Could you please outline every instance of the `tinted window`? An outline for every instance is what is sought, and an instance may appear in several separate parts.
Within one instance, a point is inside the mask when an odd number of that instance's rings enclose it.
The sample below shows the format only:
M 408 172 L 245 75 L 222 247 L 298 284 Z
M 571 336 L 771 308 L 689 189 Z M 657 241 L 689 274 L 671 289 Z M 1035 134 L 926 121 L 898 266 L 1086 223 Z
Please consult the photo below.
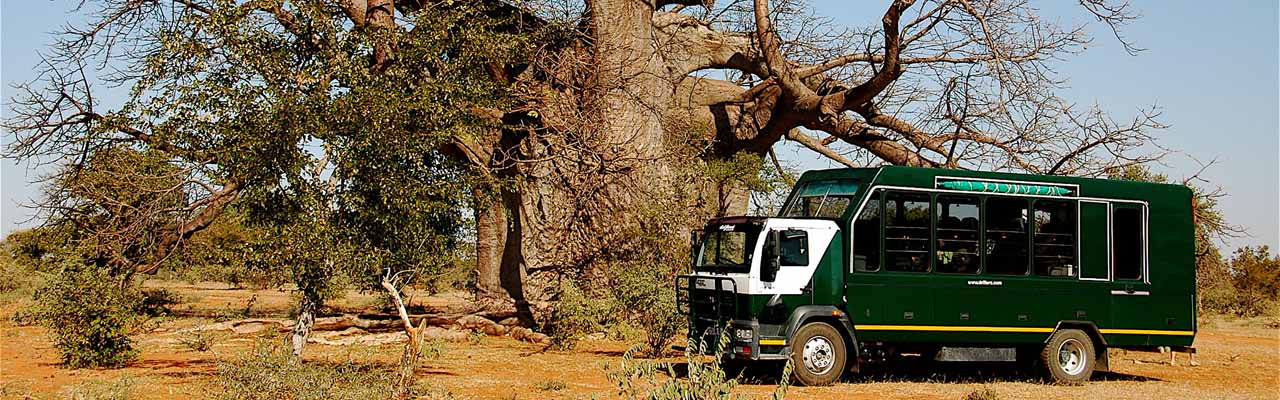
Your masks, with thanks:
M 781 232 L 780 255 L 780 266 L 809 266 L 809 261 L 807 235 L 806 231 L 796 230 L 787 230 Z
M 927 194 L 890 192 L 886 195 L 885 208 L 885 264 L 888 271 L 924 272 L 929 270 L 930 232 L 930 199 Z
M 1142 236 L 1143 220 L 1140 208 L 1124 207 L 1116 207 L 1113 212 L 1112 242 L 1113 256 L 1113 263 L 1115 270 L 1115 278 L 1126 280 L 1141 280 L 1143 276 L 1143 249 L 1144 245 Z
M 1035 211 L 1034 222 L 1034 269 L 1037 276 L 1051 276 L 1074 277 L 1078 271 L 1076 267 L 1076 232 L 1077 221 L 1075 203 L 1068 201 L 1046 200 L 1036 200 L 1034 207 Z
M 936 210 L 937 216 L 935 270 L 944 273 L 977 273 L 979 269 L 979 202 L 977 197 L 965 196 L 938 196 Z
M 880 191 L 876 191 L 867 202 L 863 210 L 854 223 L 854 251 L 853 262 L 855 271 L 878 271 L 880 267 L 880 237 L 881 215 Z
M 986 271 L 991 274 L 1002 275 L 1025 275 L 1028 270 L 1028 200 L 1018 198 L 991 197 L 985 200 L 986 219 L 984 223 L 986 235 Z

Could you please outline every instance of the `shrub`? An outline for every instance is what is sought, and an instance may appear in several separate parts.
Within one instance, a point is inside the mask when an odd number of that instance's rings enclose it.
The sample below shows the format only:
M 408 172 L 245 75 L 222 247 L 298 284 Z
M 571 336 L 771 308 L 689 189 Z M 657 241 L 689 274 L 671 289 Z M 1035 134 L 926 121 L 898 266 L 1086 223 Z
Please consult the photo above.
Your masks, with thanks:
M 616 369 L 606 365 L 606 376 L 609 381 L 617 386 L 619 397 L 632 399 L 641 398 L 657 400 L 678 399 L 742 399 L 731 392 L 738 386 L 738 377 L 730 377 L 717 360 L 702 355 L 703 350 L 708 346 L 704 343 L 696 343 L 691 340 L 684 354 L 688 372 L 684 378 L 678 378 L 674 367 L 669 363 L 660 364 L 648 360 L 636 361 L 632 353 L 640 347 L 634 347 L 624 353 L 621 363 Z M 784 398 L 788 388 L 792 367 L 788 360 L 772 396 L 775 400 Z M 719 338 L 718 348 L 724 348 L 731 342 L 727 333 L 723 333 Z M 673 378 L 664 380 L 657 375 L 660 371 Z
M 179 344 L 193 351 L 200 352 L 206 352 L 212 349 L 219 336 L 209 331 L 196 329 L 183 333 L 178 339 Z
M 577 341 L 583 336 L 601 331 L 609 322 L 610 308 L 608 301 L 597 295 L 592 296 L 570 281 L 564 285 L 559 301 L 551 316 L 552 322 L 549 330 L 553 345 L 561 349 L 569 349 L 575 346 Z
M 337 363 L 299 361 L 293 358 L 289 349 L 278 344 L 278 340 L 258 343 L 250 350 L 236 359 L 218 364 L 216 380 L 226 399 L 257 399 L 336 400 L 345 399 L 362 400 L 392 398 L 401 392 L 397 386 L 397 374 L 383 366 L 364 365 L 351 360 Z
M 123 283 L 119 278 L 110 276 L 100 269 L 71 261 L 63 262 L 63 269 L 35 292 L 31 317 L 49 329 L 63 362 L 71 368 L 120 366 L 135 358 L 137 353 L 129 336 L 145 319 L 137 312 L 141 307 L 142 297 L 135 286 Z
M 631 264 L 615 270 L 611 286 L 615 314 L 624 316 L 635 326 L 643 327 L 647 355 L 653 357 L 661 356 L 672 339 L 686 324 L 686 318 L 678 312 L 676 306 L 673 279 L 674 274 L 660 267 L 639 264 Z
M 996 391 L 986 387 L 984 387 L 973 391 L 964 396 L 962 400 L 998 400 L 1001 398 Z
M 567 384 L 563 381 L 559 380 L 542 380 L 535 383 L 535 388 L 541 391 L 551 391 L 553 392 L 562 390 L 567 388 Z

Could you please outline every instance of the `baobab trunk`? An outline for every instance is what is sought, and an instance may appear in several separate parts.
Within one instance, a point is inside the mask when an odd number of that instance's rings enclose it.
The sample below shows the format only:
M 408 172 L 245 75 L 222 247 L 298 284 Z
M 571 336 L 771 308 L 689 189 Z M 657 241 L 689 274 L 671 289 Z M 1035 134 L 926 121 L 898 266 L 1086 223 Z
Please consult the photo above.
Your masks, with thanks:
M 495 306 L 505 301 L 508 297 L 501 283 L 501 268 L 507 233 L 507 212 L 501 201 L 490 201 L 485 205 L 476 207 L 476 245 L 477 297 L 484 303 L 491 306 Z M 487 195 L 480 190 L 475 190 L 474 195 L 478 200 Z

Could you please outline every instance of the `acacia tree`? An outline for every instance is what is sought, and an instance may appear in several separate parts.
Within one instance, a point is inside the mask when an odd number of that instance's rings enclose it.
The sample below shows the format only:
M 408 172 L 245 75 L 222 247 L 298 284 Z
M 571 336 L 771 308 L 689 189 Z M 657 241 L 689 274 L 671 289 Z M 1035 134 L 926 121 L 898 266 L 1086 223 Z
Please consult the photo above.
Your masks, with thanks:
M 1055 94 L 1066 84 L 1052 69 L 1054 62 L 1081 51 L 1090 40 L 1083 26 L 1059 26 L 1039 16 L 1031 4 L 1016 0 L 894 0 L 871 27 L 842 29 L 817 16 L 802 1 L 608 0 L 483 1 L 475 8 L 428 0 L 231 1 L 227 0 L 102 0 L 89 25 L 64 34 L 43 69 L 42 85 L 25 86 L 6 125 L 20 134 L 13 149 L 18 157 L 50 157 L 75 165 L 101 148 L 120 145 L 161 152 L 190 177 L 182 186 L 186 206 L 136 218 L 173 220 L 152 230 L 160 240 L 131 243 L 137 250 L 121 262 L 148 273 L 189 235 L 207 226 L 232 200 L 307 215 L 353 216 L 346 222 L 380 221 L 370 237 L 402 234 L 403 223 L 340 210 L 343 204 L 390 205 L 406 190 L 430 184 L 449 193 L 469 190 L 469 206 L 476 211 L 479 294 L 516 305 L 527 323 L 528 276 L 588 274 L 601 263 L 647 253 L 636 232 L 676 233 L 706 216 L 745 213 L 750 183 L 776 144 L 789 139 L 844 165 L 892 164 L 1095 176 L 1111 166 L 1142 163 L 1155 156 L 1136 152 L 1160 126 L 1153 110 L 1139 110 L 1133 119 L 1115 120 L 1097 107 L 1081 109 Z M 121 110 L 98 112 L 82 59 L 114 67 L 105 80 L 134 87 Z M 1083 11 L 1116 30 L 1133 17 L 1127 4 L 1098 0 L 1080 0 Z M 358 181 L 377 192 L 353 203 L 339 200 Z M 391 207 L 403 214 L 441 212 L 461 204 L 444 200 L 439 208 Z M 458 167 L 478 185 L 449 186 L 460 174 Z M 389 166 L 402 173 L 385 181 L 379 171 Z M 399 255 L 418 246 L 387 246 Z M 450 224 L 426 218 L 414 224 Z M 1114 31 L 1127 50 L 1138 52 Z

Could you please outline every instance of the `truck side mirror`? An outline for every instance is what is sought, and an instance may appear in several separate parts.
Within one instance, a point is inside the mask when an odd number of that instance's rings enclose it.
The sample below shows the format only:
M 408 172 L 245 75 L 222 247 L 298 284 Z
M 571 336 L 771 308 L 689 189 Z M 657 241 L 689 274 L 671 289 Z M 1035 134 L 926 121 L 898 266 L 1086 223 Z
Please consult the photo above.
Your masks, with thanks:
M 761 282 L 774 282 L 777 274 L 780 268 L 780 253 L 781 231 L 769 231 L 767 235 L 763 251 L 763 259 L 761 265 Z

